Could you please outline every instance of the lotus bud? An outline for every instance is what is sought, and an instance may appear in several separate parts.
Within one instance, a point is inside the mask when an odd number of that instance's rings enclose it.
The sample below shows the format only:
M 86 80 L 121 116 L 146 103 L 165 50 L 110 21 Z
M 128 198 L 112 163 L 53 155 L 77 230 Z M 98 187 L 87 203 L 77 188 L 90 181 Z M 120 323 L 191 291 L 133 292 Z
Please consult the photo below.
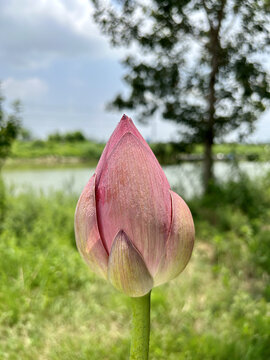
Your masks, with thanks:
M 75 233 L 77 246 L 81 255 L 92 271 L 109 281 L 116 288 L 131 297 L 138 297 L 147 294 L 153 287 L 169 281 L 181 273 L 190 259 L 194 243 L 195 232 L 192 216 L 188 207 L 182 198 L 171 190 L 166 177 L 154 154 L 133 123 L 131 119 L 124 115 L 109 140 L 98 163 L 95 174 L 91 178 L 85 187 L 79 199 L 75 214 Z

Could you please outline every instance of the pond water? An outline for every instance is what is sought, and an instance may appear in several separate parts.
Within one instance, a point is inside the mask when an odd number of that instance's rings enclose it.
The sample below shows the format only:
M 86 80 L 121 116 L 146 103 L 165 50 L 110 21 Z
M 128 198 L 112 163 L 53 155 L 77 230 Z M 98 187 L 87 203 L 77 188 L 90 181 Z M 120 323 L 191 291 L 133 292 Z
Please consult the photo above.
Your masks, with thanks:
M 69 192 L 73 192 L 80 194 L 87 181 L 94 172 L 94 168 L 82 167 L 84 168 L 70 168 L 48 169 L 8 170 L 3 170 L 3 178 L 10 191 L 16 193 L 28 190 L 30 189 L 37 192 L 41 191 L 45 194 L 53 190 L 63 190 Z M 185 198 L 189 198 L 196 194 L 200 194 L 202 190 L 201 180 L 202 168 L 202 164 L 193 162 L 191 163 L 183 163 L 179 165 L 169 166 L 163 167 L 170 184 L 172 188 L 177 188 L 178 192 Z M 260 176 L 270 171 L 270 162 L 242 162 L 238 164 L 238 168 L 252 178 Z M 216 177 L 220 180 L 225 181 L 232 177 L 236 177 L 238 172 L 237 168 L 230 163 L 222 162 L 216 162 L 214 165 L 214 172 Z

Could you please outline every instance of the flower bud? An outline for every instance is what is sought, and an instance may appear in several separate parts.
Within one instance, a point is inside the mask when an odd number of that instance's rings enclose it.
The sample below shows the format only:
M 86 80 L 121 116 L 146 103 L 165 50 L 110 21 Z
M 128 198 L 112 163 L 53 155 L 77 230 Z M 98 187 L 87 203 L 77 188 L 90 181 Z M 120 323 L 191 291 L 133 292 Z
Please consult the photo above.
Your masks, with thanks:
M 166 282 L 176 277 L 186 266 L 190 258 L 193 248 L 195 232 L 191 213 L 182 198 L 172 191 L 162 169 L 152 151 L 134 125 L 131 119 L 124 115 L 108 142 L 102 154 L 95 173 L 85 187 L 78 202 L 75 214 L 75 233 L 77 246 L 81 255 L 92 270 L 109 281 L 119 290 L 132 297 L 142 296 L 150 291 L 152 287 Z

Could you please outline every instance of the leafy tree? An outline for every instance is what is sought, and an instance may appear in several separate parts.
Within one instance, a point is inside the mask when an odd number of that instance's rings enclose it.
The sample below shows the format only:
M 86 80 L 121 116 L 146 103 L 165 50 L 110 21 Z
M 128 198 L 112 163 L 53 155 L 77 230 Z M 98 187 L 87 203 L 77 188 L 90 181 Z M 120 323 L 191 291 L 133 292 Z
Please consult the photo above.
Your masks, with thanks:
M 255 121 L 268 104 L 270 97 L 268 75 L 263 65 L 263 56 L 270 48 L 270 0 L 151 0 L 147 1 L 135 0 L 92 0 L 95 8 L 94 18 L 105 34 L 109 36 L 114 46 L 127 46 L 131 50 L 123 62 L 127 69 L 124 79 L 130 90 L 125 96 L 118 94 L 110 105 L 119 109 L 137 109 L 141 122 L 157 112 L 165 119 L 172 120 L 180 124 L 183 140 L 190 142 L 204 144 L 204 182 L 206 190 L 213 177 L 212 146 L 216 140 L 237 129 L 244 135 L 253 130 Z
M 12 105 L 12 112 L 8 115 L 4 113 L 2 105 L 4 100 L 2 96 L 0 96 L 0 169 L 4 162 L 4 161 L 9 154 L 11 150 L 11 146 L 13 141 L 15 140 L 19 133 L 21 124 L 21 104 L 19 100 L 16 100 Z
M 20 126 L 20 102 L 16 101 L 12 104 L 13 109 L 12 113 L 8 115 L 5 114 L 2 107 L 3 102 L 3 98 L 0 93 L 0 170 L 6 158 L 9 154 L 11 149 L 12 142 L 17 136 L 19 132 Z M 2 230 L 2 226 L 6 208 L 6 203 L 5 188 L 3 180 L 0 172 L 0 233 Z

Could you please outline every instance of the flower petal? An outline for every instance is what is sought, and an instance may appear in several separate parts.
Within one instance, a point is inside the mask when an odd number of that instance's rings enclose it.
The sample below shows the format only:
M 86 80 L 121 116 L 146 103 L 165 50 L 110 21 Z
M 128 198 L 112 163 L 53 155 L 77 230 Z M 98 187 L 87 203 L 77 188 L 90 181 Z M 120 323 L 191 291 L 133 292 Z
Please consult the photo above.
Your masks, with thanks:
M 112 152 L 103 169 L 96 194 L 97 198 L 97 209 L 98 223 L 101 236 L 109 254 L 113 240 L 120 229 L 123 229 L 142 256 L 150 272 L 153 276 L 164 253 L 166 240 L 168 238 L 171 221 L 171 202 L 168 183 L 165 175 L 163 171 L 160 167 L 156 158 L 151 156 L 150 152 L 140 141 L 137 137 L 130 133 L 126 133 L 118 143 Z
M 155 286 L 159 285 L 172 279 L 179 275 L 185 268 L 191 256 L 195 238 L 195 229 L 191 213 L 188 207 L 182 198 L 177 194 L 172 191 L 170 191 L 172 199 L 172 222 L 170 234 L 166 246 L 166 252 L 160 264 L 158 272 L 154 278 Z
M 160 166 L 155 157 L 151 149 L 138 130 L 135 126 L 133 122 L 129 117 L 124 114 L 121 119 L 105 147 L 98 164 L 96 169 L 96 173 L 97 177 L 96 183 L 98 186 L 101 175 L 103 169 L 109 157 L 113 150 L 120 140 L 126 133 L 130 133 L 137 137 L 140 141 L 150 152 L 149 156 L 151 156 L 157 163 L 161 171 L 163 171 Z M 169 188 L 168 181 L 167 183 Z
M 99 275 L 106 279 L 107 277 L 108 255 L 103 245 L 100 235 L 97 222 L 96 211 L 95 188 L 95 181 L 96 175 L 93 175 L 85 187 L 79 199 L 75 213 L 75 234 L 77 247 L 81 255 L 92 270 Z
M 153 280 L 141 256 L 123 231 L 119 231 L 114 240 L 109 257 L 108 274 L 108 278 L 109 280 L 115 288 L 129 296 L 134 297 L 142 296 L 148 293 L 153 287 Z

